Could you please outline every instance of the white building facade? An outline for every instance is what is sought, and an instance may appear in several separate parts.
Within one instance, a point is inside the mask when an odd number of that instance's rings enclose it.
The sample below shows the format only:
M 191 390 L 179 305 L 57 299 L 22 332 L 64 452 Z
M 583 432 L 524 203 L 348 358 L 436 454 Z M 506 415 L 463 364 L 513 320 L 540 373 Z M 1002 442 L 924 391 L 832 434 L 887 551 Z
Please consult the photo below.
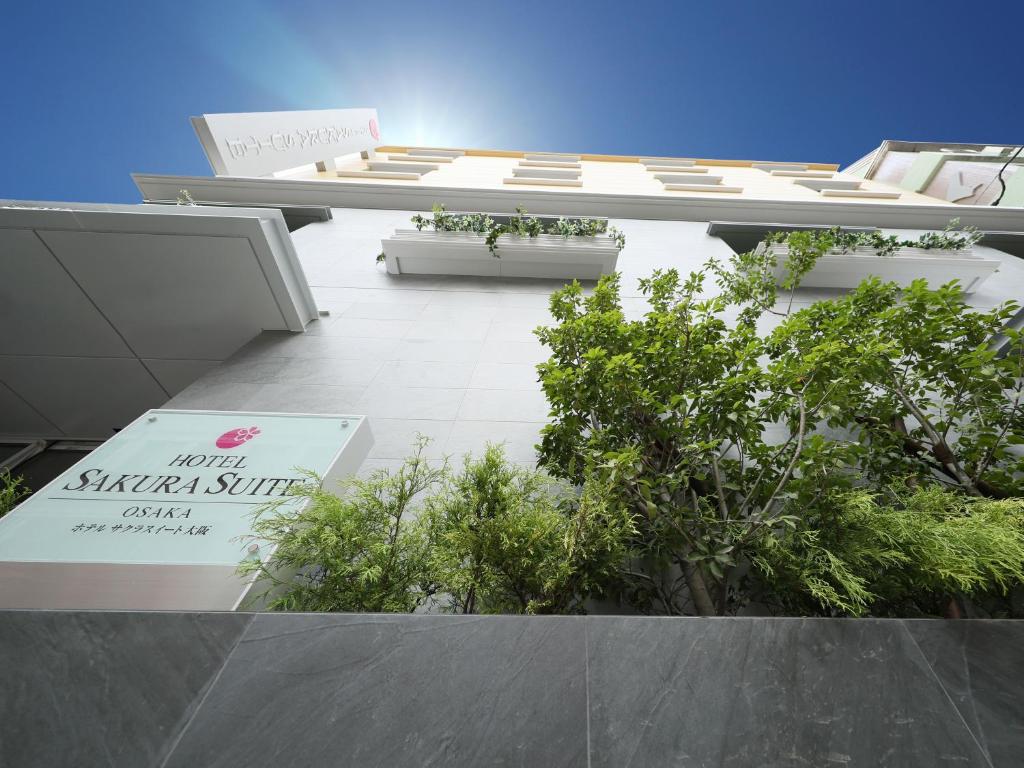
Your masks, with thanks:
M 904 282 L 923 276 L 935 285 L 959 278 L 972 305 L 989 308 L 1024 295 L 1024 261 L 1011 254 L 1024 240 L 1024 208 L 956 205 L 872 179 L 843 174 L 834 164 L 608 156 L 382 145 L 376 111 L 362 110 L 205 116 L 192 121 L 217 174 L 210 177 L 135 175 L 143 206 L 105 206 L 7 201 L 0 205 L 0 235 L 15 258 L 0 291 L 12 320 L 0 354 L 0 441 L 30 455 L 65 442 L 106 440 L 151 409 L 365 417 L 373 438 L 358 471 L 398 466 L 420 434 L 431 439 L 425 455 L 434 459 L 480 453 L 487 443 L 503 443 L 511 461 L 531 466 L 548 409 L 535 369 L 548 356 L 533 330 L 550 322 L 549 295 L 568 280 L 619 271 L 625 311 L 639 317 L 646 307 L 637 282 L 657 269 L 697 270 L 711 258 L 724 260 L 780 228 L 831 227 L 874 229 L 909 237 L 944 228 L 954 217 L 987 233 L 970 255 L 869 259 L 839 255 L 796 292 L 795 308 L 830 297 L 872 274 Z M 604 220 L 626 238 L 621 251 L 609 236 L 506 238 L 492 255 L 478 235 L 437 236 L 410 223 L 440 205 L 453 212 L 510 216 L 521 208 L 552 223 L 565 216 Z M 32 607 L 91 607 L 60 594 Z M 149 608 L 145 595 L 136 603 L 101 607 Z

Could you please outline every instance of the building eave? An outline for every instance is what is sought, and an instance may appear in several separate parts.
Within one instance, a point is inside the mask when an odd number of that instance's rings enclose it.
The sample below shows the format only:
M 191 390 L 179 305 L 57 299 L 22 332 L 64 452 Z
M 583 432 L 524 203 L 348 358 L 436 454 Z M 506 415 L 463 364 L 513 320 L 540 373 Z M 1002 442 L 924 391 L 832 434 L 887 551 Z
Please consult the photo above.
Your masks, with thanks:
M 362 208 L 429 211 L 438 202 L 453 210 L 481 210 L 512 213 L 517 206 L 524 206 L 533 214 L 584 215 L 657 220 L 777 222 L 918 229 L 941 229 L 953 218 L 981 229 L 1011 232 L 1024 232 L 1024 209 L 887 202 L 824 200 L 725 199 L 705 196 L 672 197 L 643 195 L 621 195 L 559 190 L 517 190 L 403 186 L 357 182 L 343 183 L 298 179 L 179 176 L 132 173 L 132 177 L 146 202 L 173 202 L 180 189 L 188 189 L 197 202 L 230 203 L 236 205 L 318 205 L 339 208 Z

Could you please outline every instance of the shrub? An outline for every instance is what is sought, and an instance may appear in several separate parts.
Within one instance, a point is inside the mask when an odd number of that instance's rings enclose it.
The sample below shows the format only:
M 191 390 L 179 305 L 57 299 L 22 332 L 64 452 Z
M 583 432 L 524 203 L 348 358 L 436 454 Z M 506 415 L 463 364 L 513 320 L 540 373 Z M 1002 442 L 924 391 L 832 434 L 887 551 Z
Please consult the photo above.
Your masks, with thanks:
M 29 494 L 29 490 L 23 485 L 22 478 L 14 476 L 7 470 L 0 470 L 0 517 L 2 517 L 12 510 L 19 501 Z
M 979 598 L 990 592 L 1005 594 L 1011 585 L 1024 581 L 1024 499 L 996 501 L 969 498 L 934 486 L 910 492 L 891 490 L 883 495 L 863 489 L 839 494 L 802 516 L 798 526 L 762 540 L 759 552 L 752 558 L 756 573 L 769 600 L 786 613 L 809 614 L 823 612 L 846 615 L 905 616 L 942 614 L 952 594 Z
M 379 470 L 365 479 L 350 479 L 336 494 L 322 488 L 320 478 L 310 473 L 305 484 L 293 486 L 291 497 L 262 506 L 255 513 L 251 540 L 274 547 L 272 555 L 265 564 L 256 559 L 243 561 L 240 572 L 263 577 L 270 586 L 256 598 L 267 598 L 270 610 L 378 612 L 410 612 L 433 593 L 428 572 L 426 540 L 411 511 L 415 500 L 439 486 L 446 475 L 446 468 L 431 468 L 423 455 L 426 439 L 419 439 L 414 453 L 397 471 Z
M 420 438 L 414 453 L 397 472 L 377 471 L 365 480 L 351 479 L 336 494 L 322 488 L 319 477 L 310 474 L 308 483 L 293 487 L 291 498 L 265 505 L 256 511 L 251 540 L 275 548 L 265 564 L 254 558 L 242 561 L 241 572 L 263 578 L 269 586 L 254 599 L 265 599 L 270 610 L 404 612 L 416 610 L 436 594 L 440 609 L 461 613 L 580 613 L 587 598 L 599 595 L 613 577 L 623 557 L 631 523 L 627 514 L 610 512 L 597 489 L 588 485 L 581 494 L 541 473 L 508 464 L 501 447 L 490 446 L 478 461 L 467 456 L 462 472 L 452 473 L 446 464 L 432 470 L 421 456 L 427 440 Z M 414 516 L 414 505 L 421 505 L 419 518 Z
M 600 594 L 615 574 L 625 554 L 625 540 L 632 527 L 628 514 L 612 512 L 595 486 L 588 484 L 580 495 L 542 473 L 509 465 L 501 447 L 490 445 L 481 459 L 467 458 L 462 472 L 451 480 L 443 492 L 428 500 L 425 513 L 431 545 L 431 569 L 440 591 L 449 597 L 449 609 L 458 613 L 559 613 L 582 612 L 585 599 Z

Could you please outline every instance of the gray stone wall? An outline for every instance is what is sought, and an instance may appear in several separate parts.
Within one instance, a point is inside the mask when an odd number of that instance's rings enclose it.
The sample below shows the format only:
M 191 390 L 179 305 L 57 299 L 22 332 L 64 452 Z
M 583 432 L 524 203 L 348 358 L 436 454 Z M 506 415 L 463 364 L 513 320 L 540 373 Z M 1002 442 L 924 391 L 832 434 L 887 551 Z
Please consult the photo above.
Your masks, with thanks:
M 0 717 L 0 764 L 8 768 L 71 766 L 248 766 L 630 766 L 1017 766 L 1024 748 L 1024 710 L 1019 671 L 1024 663 L 1024 622 L 583 617 L 480 617 L 391 615 L 71 612 L 0 612 L 0 657 L 4 662 Z

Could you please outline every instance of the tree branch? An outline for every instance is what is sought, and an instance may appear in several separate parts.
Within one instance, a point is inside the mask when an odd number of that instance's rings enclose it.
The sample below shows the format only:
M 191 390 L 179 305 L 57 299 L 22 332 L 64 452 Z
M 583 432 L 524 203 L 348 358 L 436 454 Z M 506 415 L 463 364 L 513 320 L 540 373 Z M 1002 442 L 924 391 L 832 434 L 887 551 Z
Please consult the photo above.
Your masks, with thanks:
M 710 459 L 712 471 L 712 475 L 715 487 L 720 514 L 723 521 L 729 520 L 729 513 L 721 478 L 721 475 L 717 457 L 713 452 Z
M 946 466 L 966 491 L 973 495 L 978 496 L 982 495 L 975 484 L 962 468 L 950 448 L 942 439 L 926 415 L 922 412 L 901 387 L 898 381 L 894 381 L 894 391 L 897 396 L 916 418 L 933 444 L 933 454 L 939 462 Z

